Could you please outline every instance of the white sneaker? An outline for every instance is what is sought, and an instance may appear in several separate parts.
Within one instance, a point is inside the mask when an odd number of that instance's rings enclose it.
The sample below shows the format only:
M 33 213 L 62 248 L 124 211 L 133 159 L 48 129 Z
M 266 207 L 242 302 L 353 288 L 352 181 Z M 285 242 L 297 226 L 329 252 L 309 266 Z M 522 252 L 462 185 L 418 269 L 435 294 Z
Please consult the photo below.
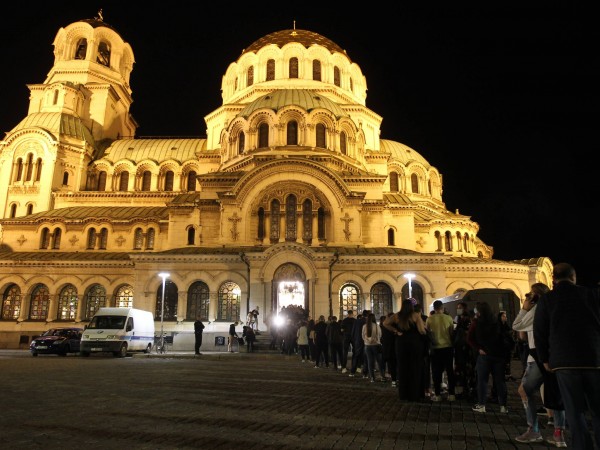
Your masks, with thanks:
M 522 443 L 542 442 L 543 440 L 541 433 L 532 431 L 532 428 L 528 428 L 528 430 L 515 438 L 515 441 Z
M 343 374 L 347 373 L 347 369 L 345 368 L 343 368 L 342 371 Z
M 340 366 L 339 364 L 337 367 L 338 370 L 341 370 L 342 368 L 341 364 Z
M 455 401 L 456 399 L 455 395 L 450 394 L 449 396 L 448 394 L 448 401 L 451 402 Z
M 441 402 L 442 400 L 441 396 L 436 395 L 432 395 L 431 397 L 431 401 L 434 402 Z
M 362 372 L 362 368 L 358 367 L 356 370 L 357 373 L 361 373 Z
M 508 408 L 505 406 L 500 406 L 500 413 L 504 413 L 504 414 L 508 413 Z
M 485 405 L 484 405 L 477 404 L 472 407 L 472 411 L 479 413 L 486 413 L 486 409 Z

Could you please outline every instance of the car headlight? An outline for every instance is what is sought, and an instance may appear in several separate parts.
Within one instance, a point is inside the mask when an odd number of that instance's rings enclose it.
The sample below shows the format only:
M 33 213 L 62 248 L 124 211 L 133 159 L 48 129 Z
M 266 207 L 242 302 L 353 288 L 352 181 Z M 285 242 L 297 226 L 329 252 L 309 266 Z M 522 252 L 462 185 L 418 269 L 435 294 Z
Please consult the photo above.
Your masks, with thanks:
M 117 336 L 115 335 L 108 335 L 106 338 L 106 339 L 111 340 L 113 340 L 117 338 Z

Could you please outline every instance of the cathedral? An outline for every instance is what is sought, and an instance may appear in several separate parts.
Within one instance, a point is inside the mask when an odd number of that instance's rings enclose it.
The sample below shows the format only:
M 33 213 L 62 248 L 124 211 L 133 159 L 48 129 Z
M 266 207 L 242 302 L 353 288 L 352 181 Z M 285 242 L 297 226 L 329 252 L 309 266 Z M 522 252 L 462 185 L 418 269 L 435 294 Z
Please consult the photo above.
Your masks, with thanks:
M 443 201 L 443 175 L 416 150 L 380 136 L 381 116 L 367 107 L 367 81 L 358 64 L 339 45 L 316 32 L 294 28 L 273 32 L 247 45 L 222 76 L 222 104 L 206 114 L 203 138 L 136 138 L 137 123 L 130 111 L 133 89 L 134 49 L 101 17 L 74 22 L 58 30 L 53 42 L 54 62 L 42 84 L 29 84 L 29 112 L 18 124 L 5 124 L 9 131 L 0 142 L 0 290 L 2 297 L 0 348 L 27 348 L 32 337 L 53 326 L 84 326 L 102 306 L 133 307 L 150 311 L 175 343 L 193 333 L 193 323 L 198 317 L 206 323 L 205 335 L 227 334 L 230 323 L 245 320 L 247 313 L 258 306 L 258 329 L 264 329 L 283 307 L 300 306 L 312 317 L 335 315 L 341 319 L 347 310 L 371 309 L 377 317 L 399 309 L 402 300 L 412 296 L 428 312 L 434 300 L 481 288 L 510 289 L 521 299 L 533 282 L 551 283 L 552 262 L 546 257 L 509 261 L 493 259 L 493 248 L 478 237 L 479 225 L 466 215 L 447 210 Z

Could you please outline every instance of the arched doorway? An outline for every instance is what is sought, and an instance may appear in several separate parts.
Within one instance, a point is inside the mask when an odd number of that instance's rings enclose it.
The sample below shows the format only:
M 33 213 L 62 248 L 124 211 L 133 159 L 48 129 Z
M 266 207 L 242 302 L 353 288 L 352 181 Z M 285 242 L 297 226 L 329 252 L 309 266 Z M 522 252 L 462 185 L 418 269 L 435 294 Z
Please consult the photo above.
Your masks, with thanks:
M 277 268 L 274 275 L 272 285 L 272 311 L 277 315 L 283 307 L 302 307 L 308 314 L 308 285 L 305 274 L 301 267 L 293 263 L 286 263 Z

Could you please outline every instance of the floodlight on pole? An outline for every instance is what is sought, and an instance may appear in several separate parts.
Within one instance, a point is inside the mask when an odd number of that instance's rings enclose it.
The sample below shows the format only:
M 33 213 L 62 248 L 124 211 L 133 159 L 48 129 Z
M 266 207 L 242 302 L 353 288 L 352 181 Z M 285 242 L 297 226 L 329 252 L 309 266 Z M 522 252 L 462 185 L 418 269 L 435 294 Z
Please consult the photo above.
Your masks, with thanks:
M 413 273 L 407 273 L 403 275 L 408 281 L 409 292 L 408 295 L 409 298 L 412 298 L 412 280 L 417 276 Z
M 166 278 L 170 277 L 170 273 L 162 272 L 157 275 L 162 278 L 161 306 L 161 314 L 160 321 L 161 319 L 160 338 L 160 352 L 164 354 L 164 312 L 165 292 Z

